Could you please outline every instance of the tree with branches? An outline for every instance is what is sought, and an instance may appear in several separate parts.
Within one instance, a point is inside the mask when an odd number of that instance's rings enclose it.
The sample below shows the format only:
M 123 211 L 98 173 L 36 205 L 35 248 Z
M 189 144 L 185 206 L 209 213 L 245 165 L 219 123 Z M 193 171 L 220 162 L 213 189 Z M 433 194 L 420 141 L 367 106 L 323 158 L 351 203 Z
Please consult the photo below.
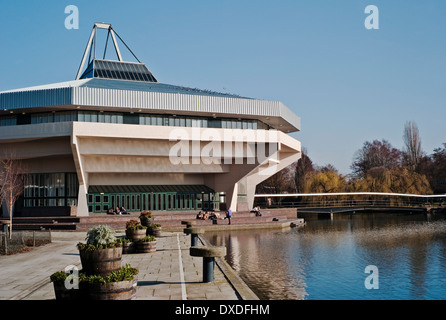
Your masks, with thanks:
M 388 169 L 393 169 L 398 167 L 401 165 L 402 157 L 402 152 L 394 147 L 386 140 L 378 141 L 380 140 L 375 140 L 372 142 L 366 141 L 361 149 L 356 152 L 354 156 L 354 160 L 351 166 L 354 175 L 360 178 L 364 178 L 371 169 L 381 167 Z
M 24 187 L 24 178 L 25 170 L 22 162 L 11 154 L 9 154 L 1 158 L 0 163 L 0 181 L 1 185 L 0 190 L 0 198 L 2 198 L 3 202 L 7 207 L 9 212 L 10 224 L 10 237 L 12 237 L 12 225 L 13 211 L 14 205 L 19 197 L 23 193 Z
M 421 147 L 421 140 L 418 128 L 414 121 L 407 121 L 404 128 L 403 140 L 404 144 L 403 153 L 403 159 L 406 166 L 412 171 L 416 171 L 423 155 Z

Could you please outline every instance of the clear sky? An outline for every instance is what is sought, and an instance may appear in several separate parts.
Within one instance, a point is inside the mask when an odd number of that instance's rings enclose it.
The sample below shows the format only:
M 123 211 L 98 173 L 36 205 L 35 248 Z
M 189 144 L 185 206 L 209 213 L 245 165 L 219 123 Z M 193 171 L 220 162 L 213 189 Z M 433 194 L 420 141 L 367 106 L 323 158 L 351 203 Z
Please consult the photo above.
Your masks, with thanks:
M 394 147 L 403 148 L 402 134 L 405 122 L 411 120 L 416 122 L 420 130 L 423 150 L 429 154 L 446 142 L 446 0 L 337 0 L 237 0 L 91 1 L 58 0 L 44 1 L 0 1 L 0 91 L 74 79 L 94 22 L 109 22 L 142 62 L 146 64 L 160 82 L 231 93 L 255 98 L 281 101 L 302 118 L 301 132 L 290 134 L 301 141 L 314 163 L 321 165 L 332 164 L 343 174 L 349 173 L 354 152 L 366 141 L 386 138 Z M 65 20 L 68 15 L 64 12 L 66 5 L 76 5 L 79 10 L 79 29 L 65 29 Z M 365 29 L 364 22 L 369 15 L 363 11 L 369 5 L 375 5 L 379 10 L 379 29 Z

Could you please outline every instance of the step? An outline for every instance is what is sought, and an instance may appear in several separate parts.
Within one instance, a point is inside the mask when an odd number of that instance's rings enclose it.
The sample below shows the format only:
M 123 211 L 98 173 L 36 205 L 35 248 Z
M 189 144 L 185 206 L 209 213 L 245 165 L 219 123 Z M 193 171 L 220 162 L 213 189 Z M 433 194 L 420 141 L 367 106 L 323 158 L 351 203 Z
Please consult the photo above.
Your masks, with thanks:
M 57 216 L 55 217 L 13 217 L 13 224 L 30 223 L 32 224 L 47 223 L 45 224 L 57 222 L 58 223 L 75 223 L 79 222 L 79 217 L 68 217 L 70 216 L 64 217 Z
M 45 223 L 41 224 L 13 224 L 12 230 L 15 231 L 36 230 L 76 230 L 76 224 L 72 223 L 66 223 L 48 224 Z
M 41 228 L 55 230 L 70 230 L 87 231 L 92 227 L 96 225 L 103 224 L 107 225 L 116 230 L 124 230 L 126 223 L 130 220 L 139 220 L 140 212 L 133 212 L 126 215 L 109 215 L 105 213 L 100 213 L 85 217 L 73 217 L 69 216 L 63 217 L 17 217 L 13 218 L 13 230 L 41 230 Z M 159 211 L 153 213 L 154 217 L 154 223 L 160 224 L 167 228 L 176 228 L 180 230 L 185 227 L 180 222 L 184 220 L 191 220 L 196 221 L 196 224 L 202 226 L 213 226 L 212 220 L 202 220 L 196 219 L 197 211 L 179 211 L 175 212 L 169 211 Z M 258 217 L 252 212 L 234 212 L 230 223 L 234 225 L 249 224 L 256 224 L 269 223 L 273 222 L 273 218 L 284 221 L 290 218 L 285 212 L 281 211 L 275 212 L 267 210 L 262 210 L 262 216 Z M 228 223 L 228 220 L 219 219 L 216 225 L 223 225 Z M 225 216 L 224 212 L 220 212 L 221 216 Z

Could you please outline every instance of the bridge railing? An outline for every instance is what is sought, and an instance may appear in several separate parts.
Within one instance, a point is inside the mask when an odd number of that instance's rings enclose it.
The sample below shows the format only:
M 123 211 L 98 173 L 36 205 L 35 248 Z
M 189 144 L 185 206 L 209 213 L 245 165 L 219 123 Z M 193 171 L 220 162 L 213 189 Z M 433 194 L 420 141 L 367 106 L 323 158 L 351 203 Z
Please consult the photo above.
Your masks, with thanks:
M 446 196 L 432 197 L 415 197 L 395 195 L 393 196 L 388 194 L 381 196 L 369 196 L 367 197 L 355 195 L 347 198 L 346 195 L 332 195 L 330 194 L 314 196 L 291 196 L 285 194 L 279 195 L 260 197 L 256 197 L 254 204 L 265 208 L 286 208 L 294 207 L 298 208 L 309 207 L 315 208 L 320 207 L 402 207 L 414 208 L 427 207 L 446 207 Z

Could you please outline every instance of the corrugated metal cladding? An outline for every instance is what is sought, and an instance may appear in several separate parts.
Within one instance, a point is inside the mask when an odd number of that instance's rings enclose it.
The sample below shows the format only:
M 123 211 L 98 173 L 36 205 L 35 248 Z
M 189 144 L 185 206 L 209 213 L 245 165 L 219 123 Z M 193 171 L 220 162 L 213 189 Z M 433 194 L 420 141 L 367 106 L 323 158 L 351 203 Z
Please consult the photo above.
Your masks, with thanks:
M 4 93 L 0 94 L 0 108 L 9 110 L 14 109 L 59 105 L 64 105 L 71 104 L 72 92 L 72 88 L 61 88 L 42 90 L 27 91 Z
M 248 115 L 277 116 L 281 116 L 281 109 L 288 109 L 280 102 L 238 98 L 195 95 L 178 94 L 170 93 L 148 92 L 95 88 L 78 87 L 73 89 L 73 95 L 72 104 L 77 105 L 136 108 L 145 109 L 158 109 L 178 111 L 185 111 L 215 113 L 244 114 Z
M 181 111 L 199 113 L 243 115 L 262 117 L 279 117 L 299 130 L 300 126 L 300 118 L 279 101 L 270 101 L 232 97 L 226 97 L 211 95 L 201 95 L 174 93 L 111 89 L 86 87 L 66 87 L 60 88 L 0 93 L 0 108 L 9 110 L 15 109 L 64 105 L 130 108 L 152 110 L 163 110 L 175 112 Z

